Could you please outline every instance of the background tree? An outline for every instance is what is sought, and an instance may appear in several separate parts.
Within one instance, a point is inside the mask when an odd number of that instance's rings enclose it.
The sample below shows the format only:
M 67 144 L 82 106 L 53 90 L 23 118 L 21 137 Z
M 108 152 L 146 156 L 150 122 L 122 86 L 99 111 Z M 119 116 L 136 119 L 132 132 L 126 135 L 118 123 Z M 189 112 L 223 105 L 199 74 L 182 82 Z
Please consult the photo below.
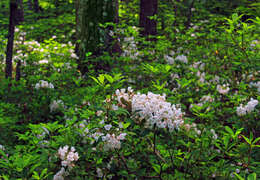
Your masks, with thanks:
M 93 56 L 97 56 L 102 54 L 105 49 L 103 45 L 107 41 L 106 37 L 108 28 L 101 28 L 100 24 L 104 24 L 110 22 L 115 22 L 116 18 L 117 0 L 110 1 L 100 0 L 75 0 L 76 16 L 76 34 L 78 41 L 76 45 L 76 52 L 79 57 L 78 62 L 79 69 L 86 72 L 86 63 L 84 66 L 84 61 L 86 57 L 86 52 L 91 52 Z
M 40 11 L 39 1 L 38 0 L 34 0 L 33 4 L 34 3 L 33 5 L 34 7 L 34 12 L 37 13 Z
M 152 35 L 156 35 L 157 33 L 157 27 L 156 29 L 157 24 L 156 19 L 150 17 L 157 15 L 158 4 L 158 0 L 140 0 L 140 6 L 139 25 L 142 29 L 141 31 L 141 35 L 146 36 Z M 154 40 L 154 38 L 153 38 L 149 40 Z
M 5 77 L 7 78 L 11 78 L 12 76 L 12 63 L 13 49 L 14 35 L 15 29 L 15 25 L 20 24 L 18 23 L 24 20 L 23 15 L 23 11 L 22 0 L 10 0 L 10 6 L 9 4 L 10 9 L 9 22 L 8 36 L 8 40 L 6 54 L 6 60 Z

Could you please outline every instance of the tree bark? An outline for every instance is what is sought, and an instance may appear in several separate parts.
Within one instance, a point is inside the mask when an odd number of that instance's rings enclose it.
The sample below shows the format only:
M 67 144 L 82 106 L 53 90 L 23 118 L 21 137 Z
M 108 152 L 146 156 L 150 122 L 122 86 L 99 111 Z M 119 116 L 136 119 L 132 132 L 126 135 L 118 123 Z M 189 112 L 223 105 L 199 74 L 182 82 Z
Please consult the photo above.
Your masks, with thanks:
M 157 33 L 157 27 L 156 29 L 157 23 L 155 19 L 151 19 L 150 16 L 154 16 L 157 15 L 158 5 L 158 0 L 140 0 L 140 4 L 139 25 L 142 29 L 141 31 L 141 35 L 144 36 L 148 37 L 150 35 L 156 35 Z M 148 38 L 148 40 L 156 40 L 153 38 Z
M 28 8 L 29 10 L 33 10 L 33 7 L 32 0 L 28 0 L 27 5 L 28 3 Z
M 104 24 L 108 22 L 113 22 L 119 20 L 115 16 L 117 0 L 111 0 L 107 1 L 101 0 L 75 0 L 76 18 L 76 33 L 77 39 L 81 41 L 76 43 L 76 52 L 79 58 L 78 61 L 78 67 L 80 71 L 87 72 L 86 66 L 86 62 L 83 62 L 86 58 L 86 53 L 91 52 L 94 57 L 101 55 L 107 48 L 103 46 L 109 41 L 107 38 L 107 31 L 111 28 L 101 28 L 99 24 Z M 100 66 L 99 62 L 96 66 Z M 87 62 L 89 64 L 91 62 Z M 85 66 L 85 68 L 82 67 Z
M 8 39 L 6 55 L 6 60 L 5 77 L 8 78 L 12 78 L 12 59 L 13 51 L 14 33 L 15 25 L 16 17 L 15 17 L 17 12 L 18 6 L 16 2 L 12 2 L 11 0 L 10 5 L 10 11 L 9 22 Z
M 37 13 L 40 11 L 39 2 L 38 0 L 34 0 L 34 12 Z
M 11 0 L 10 3 L 10 8 L 9 23 L 8 36 L 8 40 L 6 54 L 6 60 L 5 77 L 8 78 L 12 78 L 12 69 L 13 69 L 12 65 L 13 47 L 14 39 L 15 25 L 19 24 L 20 22 L 24 20 L 23 7 L 23 1 L 21 0 Z M 18 70 L 19 72 L 19 69 Z

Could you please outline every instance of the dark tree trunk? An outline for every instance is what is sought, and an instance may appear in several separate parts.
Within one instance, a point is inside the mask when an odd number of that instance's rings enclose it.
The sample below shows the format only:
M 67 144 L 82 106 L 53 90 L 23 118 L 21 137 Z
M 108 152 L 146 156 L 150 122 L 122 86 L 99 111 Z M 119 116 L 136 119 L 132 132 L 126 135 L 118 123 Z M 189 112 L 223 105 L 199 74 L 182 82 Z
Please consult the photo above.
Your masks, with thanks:
M 19 23 L 24 21 L 24 11 L 23 4 L 23 0 L 16 0 L 16 1 L 18 8 L 15 15 L 15 25 L 21 24 Z
M 34 12 L 37 13 L 40 11 L 39 2 L 38 0 L 34 0 Z
M 16 17 L 15 17 L 17 12 L 18 6 L 16 2 L 10 2 L 10 13 L 9 22 L 8 39 L 6 55 L 6 60 L 5 77 L 8 78 L 12 78 L 12 59 L 13 51 L 14 33 L 15 25 Z
M 21 72 L 20 69 L 21 65 L 21 61 L 20 59 L 17 63 L 16 68 L 16 81 L 19 81 L 21 76 Z
M 156 29 L 157 23 L 155 19 L 151 19 L 150 16 L 154 16 L 157 14 L 158 4 L 158 0 L 140 0 L 140 4 L 139 25 L 142 29 L 141 31 L 141 35 L 144 36 L 148 37 L 150 35 L 156 35 L 157 33 L 157 27 Z M 149 37 L 148 40 L 155 40 L 154 38 L 150 39 Z
M 191 21 L 192 13 L 192 9 L 194 6 L 195 0 L 193 0 L 190 5 L 189 7 L 189 11 L 187 16 L 187 20 L 185 24 L 187 30 L 189 28 Z
M 5 77 L 8 78 L 12 78 L 12 69 L 13 69 L 12 65 L 13 47 L 14 39 L 14 35 L 15 25 L 19 24 L 23 19 L 24 21 L 22 0 L 17 0 L 15 1 L 10 1 L 10 10 L 9 21 L 8 40 L 6 54 L 6 60 Z
M 111 40 L 110 41 L 108 45 L 109 46 L 111 47 L 109 51 L 110 53 L 110 55 L 116 54 L 119 55 L 123 52 L 122 51 L 119 41 L 118 42 L 117 37 L 110 37 Z M 114 19 L 114 23 L 117 24 L 119 23 L 119 13 L 118 15 L 119 9 L 119 4 L 118 0 L 114 0 L 115 2 L 115 10 Z M 112 30 L 114 30 L 112 26 L 111 29 Z
M 27 2 L 29 10 L 33 10 L 33 7 L 32 0 L 28 0 L 28 2 Z

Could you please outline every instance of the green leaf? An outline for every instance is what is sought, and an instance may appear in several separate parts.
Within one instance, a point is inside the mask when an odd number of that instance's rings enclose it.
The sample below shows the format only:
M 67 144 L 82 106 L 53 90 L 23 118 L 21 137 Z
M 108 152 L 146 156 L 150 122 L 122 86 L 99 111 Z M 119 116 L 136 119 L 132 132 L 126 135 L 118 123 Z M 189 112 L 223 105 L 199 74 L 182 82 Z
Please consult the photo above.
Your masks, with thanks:
M 251 145 L 251 142 L 248 138 L 243 135 L 242 136 L 245 140 L 247 143 Z
M 235 138 L 236 137 L 241 133 L 244 128 L 241 128 L 237 130 L 235 134 Z
M 115 82 L 114 81 L 113 77 L 107 74 L 104 75 L 107 80 L 111 83 Z
M 160 173 L 161 168 L 160 165 L 157 164 L 153 164 L 153 168 L 159 175 Z
M 254 173 L 250 174 L 247 178 L 247 180 L 256 180 L 257 178 L 257 177 L 256 173 Z
M 1 175 L 0 178 L 3 178 L 5 180 L 9 180 L 9 177 L 5 175 Z
M 94 81 L 100 85 L 99 81 L 97 80 L 99 79 L 94 78 L 96 77 L 90 76 Z
M 127 122 L 128 123 L 123 123 L 123 128 L 125 129 L 129 127 L 131 123 Z
M 160 85 L 160 83 L 158 79 L 155 84 L 155 82 L 152 82 L 154 87 L 158 89 L 159 90 L 163 89 L 167 82 L 165 82 Z
M 234 171 L 235 176 L 240 180 L 244 180 L 244 178 L 243 178 L 235 172 Z
M 104 83 L 105 77 L 102 73 L 101 75 L 99 75 L 98 79 L 101 84 L 103 85 Z
M 45 168 L 41 173 L 40 178 L 43 179 L 43 178 L 47 173 L 47 168 Z
M 37 172 L 34 171 L 32 177 L 33 178 L 37 180 L 40 180 L 40 178 Z
M 230 127 L 229 126 L 225 126 L 225 130 L 233 137 L 234 137 L 234 133 Z

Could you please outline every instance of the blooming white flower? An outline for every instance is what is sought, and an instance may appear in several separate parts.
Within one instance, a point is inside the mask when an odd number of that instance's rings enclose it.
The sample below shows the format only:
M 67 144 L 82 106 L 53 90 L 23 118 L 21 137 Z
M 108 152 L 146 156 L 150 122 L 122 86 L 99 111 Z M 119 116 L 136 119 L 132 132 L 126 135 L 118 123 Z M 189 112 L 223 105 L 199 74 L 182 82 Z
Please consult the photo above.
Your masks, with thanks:
M 118 137 L 119 140 L 124 140 L 126 135 L 128 134 L 125 133 L 121 133 Z
M 60 108 L 64 108 L 64 104 L 62 100 L 54 100 L 50 105 L 50 110 L 51 112 L 55 111 Z
M 211 132 L 213 136 L 212 136 L 214 140 L 215 138 L 215 141 L 218 137 L 218 135 L 216 134 L 214 129 L 211 129 L 210 132 Z
M 109 131 L 111 129 L 112 125 L 110 124 L 104 126 L 105 130 Z
M 229 92 L 230 88 L 229 89 L 228 84 L 223 84 L 225 85 L 220 86 L 222 85 L 217 85 L 217 91 L 221 94 L 227 94 Z
M 68 147 L 67 145 L 62 148 L 62 147 L 59 148 L 58 153 L 59 156 L 62 161 L 61 164 L 63 167 L 67 167 L 72 168 L 74 166 L 73 161 L 77 161 L 79 158 L 78 154 L 79 153 L 75 152 L 75 148 L 73 147 L 70 148 L 70 152 L 69 149 L 69 145 Z
M 36 89 L 43 88 L 48 88 L 53 89 L 54 88 L 53 84 L 46 82 L 48 81 L 40 80 L 39 83 L 38 82 L 35 86 Z
M 260 94 L 260 81 L 256 82 L 255 83 L 253 82 L 250 83 L 251 88 L 252 86 L 257 88 L 257 90 Z
M 158 128 L 167 128 L 171 131 L 175 128 L 177 128 L 184 123 L 182 117 L 183 115 L 180 108 L 178 108 L 170 103 L 166 102 L 166 100 L 165 95 L 159 95 L 148 92 L 148 94 L 139 94 L 141 93 L 134 94 L 132 90 L 133 89 L 129 89 L 132 91 L 126 93 L 126 89 L 116 90 L 116 94 L 118 102 L 120 103 L 122 107 L 127 107 L 121 101 L 123 100 L 130 103 L 132 112 L 136 113 L 136 114 L 140 120 L 144 119 L 146 120 L 145 127 L 149 128 L 153 128 L 155 124 Z
M 40 64 L 48 64 L 50 62 L 46 59 L 42 59 L 44 60 L 40 60 L 39 63 Z
M 60 171 L 59 171 L 54 175 L 53 180 L 64 180 L 65 173 L 65 169 L 63 166 Z
M 122 140 L 124 139 L 124 135 L 116 137 L 115 134 L 110 135 L 110 134 L 105 135 L 107 136 L 102 137 L 102 139 L 105 143 L 103 149 L 104 147 L 104 151 L 112 150 L 116 149 L 120 149 L 121 145 L 120 139 L 121 140 L 122 138 Z
M 6 150 L 5 149 L 3 145 L 0 145 L 0 149 L 2 150 Z
M 239 107 L 237 107 L 236 112 L 238 116 L 242 116 L 248 114 L 246 113 L 250 113 L 256 108 L 254 107 L 258 105 L 258 100 L 256 100 L 252 98 L 251 98 L 249 102 L 248 102 L 244 107 L 241 103 Z
M 103 173 L 101 169 L 99 168 L 98 167 L 96 171 L 97 173 L 97 177 L 102 178 L 103 177 Z
M 240 169 L 236 169 L 236 172 L 237 174 L 240 173 Z
M 71 56 L 71 58 L 78 59 L 78 56 L 74 53 L 72 53 Z
M 99 116 L 104 112 L 102 110 L 98 110 L 96 113 L 97 116 Z

